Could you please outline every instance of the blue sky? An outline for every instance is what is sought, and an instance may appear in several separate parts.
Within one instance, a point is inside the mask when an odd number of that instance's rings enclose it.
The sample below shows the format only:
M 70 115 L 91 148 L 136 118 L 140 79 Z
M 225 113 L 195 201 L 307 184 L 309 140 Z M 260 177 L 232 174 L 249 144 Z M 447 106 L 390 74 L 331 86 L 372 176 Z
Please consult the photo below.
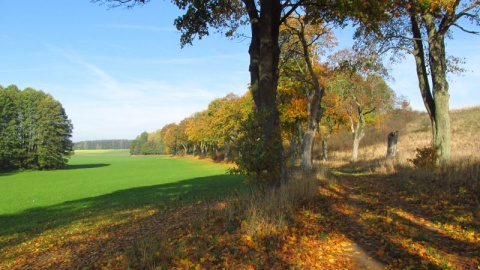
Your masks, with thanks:
M 26 0 L 22 1 L 3 1 L 0 19 L 0 86 L 15 84 L 21 89 L 31 87 L 45 91 L 61 102 L 74 125 L 73 140 L 118 139 L 133 139 L 143 131 L 153 131 L 171 122 L 178 122 L 195 112 L 205 109 L 210 101 L 232 92 L 240 95 L 246 92 L 249 80 L 248 65 L 248 40 L 232 40 L 213 34 L 181 50 L 179 40 L 180 35 L 173 26 L 173 20 L 182 13 L 167 1 L 151 1 L 148 5 L 128 10 L 123 8 L 108 10 L 106 6 L 99 6 L 87 0 Z M 451 108 L 480 105 L 480 93 L 477 82 L 480 72 L 480 37 L 460 33 L 455 40 L 448 41 L 449 52 L 459 57 L 467 57 L 465 66 L 469 71 L 463 75 L 451 77 Z M 409 57 L 400 64 L 392 66 L 394 81 L 388 83 L 397 93 L 408 97 L 414 109 L 424 110 L 417 85 L 413 61 Z M 341 47 L 349 46 L 351 31 L 337 31 Z

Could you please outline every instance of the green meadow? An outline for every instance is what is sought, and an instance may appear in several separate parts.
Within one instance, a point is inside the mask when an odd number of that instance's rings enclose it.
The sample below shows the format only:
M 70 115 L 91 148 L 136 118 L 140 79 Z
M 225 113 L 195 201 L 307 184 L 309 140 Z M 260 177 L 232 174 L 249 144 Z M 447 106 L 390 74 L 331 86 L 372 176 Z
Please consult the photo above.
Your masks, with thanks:
M 242 177 L 226 174 L 227 166 L 190 158 L 173 158 L 166 156 L 130 156 L 127 150 L 95 150 L 93 151 L 77 151 L 71 158 L 67 169 L 54 171 L 28 171 L 0 174 L 0 236 L 6 236 L 18 233 L 38 232 L 68 224 L 86 218 L 113 214 L 117 211 L 139 208 L 159 208 L 208 200 L 231 194 L 245 188 Z

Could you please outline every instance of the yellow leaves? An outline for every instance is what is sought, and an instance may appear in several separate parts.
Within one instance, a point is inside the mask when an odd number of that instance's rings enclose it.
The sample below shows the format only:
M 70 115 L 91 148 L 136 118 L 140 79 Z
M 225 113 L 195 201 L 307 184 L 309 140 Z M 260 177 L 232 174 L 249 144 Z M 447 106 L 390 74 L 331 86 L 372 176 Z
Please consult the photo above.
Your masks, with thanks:
M 241 240 L 242 240 L 244 245 L 249 248 L 255 248 L 256 246 L 253 241 L 251 236 L 249 235 L 242 235 Z

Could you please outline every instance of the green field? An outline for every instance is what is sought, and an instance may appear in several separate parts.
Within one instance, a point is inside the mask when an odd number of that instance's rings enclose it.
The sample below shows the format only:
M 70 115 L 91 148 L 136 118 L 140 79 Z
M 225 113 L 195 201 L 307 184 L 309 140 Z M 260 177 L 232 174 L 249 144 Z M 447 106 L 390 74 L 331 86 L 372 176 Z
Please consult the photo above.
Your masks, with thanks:
M 223 196 L 244 188 L 243 179 L 239 176 L 225 174 L 227 166 L 188 158 L 173 158 L 165 156 L 130 156 L 127 149 L 126 150 L 77 151 L 70 161 L 67 169 L 54 171 L 29 171 L 0 174 L 0 236 L 29 231 L 41 231 L 100 214 L 104 215 L 114 211 L 144 207 L 153 207 L 157 208 L 212 199 L 219 196 Z

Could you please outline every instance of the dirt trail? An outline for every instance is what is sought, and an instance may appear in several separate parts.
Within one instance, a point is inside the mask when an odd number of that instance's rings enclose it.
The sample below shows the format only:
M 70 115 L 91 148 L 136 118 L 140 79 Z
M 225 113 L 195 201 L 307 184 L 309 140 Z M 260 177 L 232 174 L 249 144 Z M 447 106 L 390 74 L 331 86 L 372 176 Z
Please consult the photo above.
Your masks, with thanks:
M 468 206 L 468 201 L 459 201 L 440 193 L 428 194 L 428 186 L 418 186 L 407 181 L 401 182 L 384 175 L 363 174 L 338 170 L 332 172 L 331 181 L 323 186 L 322 193 L 330 202 L 330 214 L 333 219 L 337 219 L 338 229 L 353 243 L 346 247 L 344 251 L 360 269 L 406 268 L 410 267 L 432 269 L 479 269 L 480 245 L 479 223 L 476 216 L 477 210 Z M 460 216 L 463 222 L 458 222 Z

